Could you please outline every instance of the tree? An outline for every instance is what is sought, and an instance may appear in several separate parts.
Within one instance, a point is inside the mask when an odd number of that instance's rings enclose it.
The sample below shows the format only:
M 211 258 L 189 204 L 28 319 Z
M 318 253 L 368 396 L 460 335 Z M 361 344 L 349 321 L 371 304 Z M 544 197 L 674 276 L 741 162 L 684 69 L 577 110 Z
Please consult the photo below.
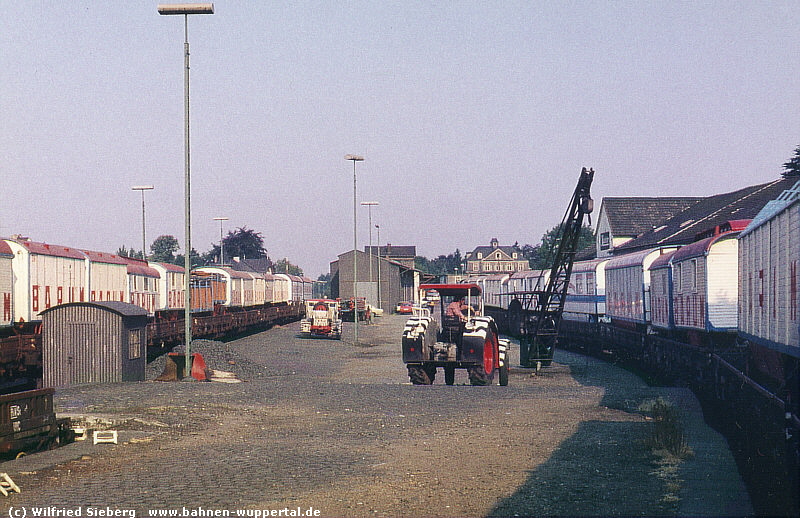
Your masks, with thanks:
M 127 249 L 124 245 L 117 250 L 116 254 L 122 257 L 126 257 L 138 259 L 144 259 L 144 255 L 142 251 L 137 251 L 133 248 Z
M 543 235 L 541 243 L 534 246 L 527 244 L 522 247 L 523 256 L 529 260 L 529 264 L 532 269 L 546 269 L 550 268 L 559 244 L 558 238 L 561 234 L 562 223 L 550 229 Z M 576 251 L 579 251 L 595 244 L 595 240 L 592 229 L 587 226 L 582 226 L 579 236 Z
M 456 268 L 461 268 L 462 264 L 462 257 L 459 249 L 456 249 L 455 252 L 447 255 L 440 255 L 434 259 L 430 260 L 423 256 L 415 256 L 415 268 L 425 273 L 433 275 L 444 275 L 453 274 Z
M 192 268 L 198 267 L 207 265 L 206 263 L 200 255 L 196 250 L 197 249 L 192 248 L 190 258 Z M 185 266 L 185 258 L 184 254 L 179 254 L 175 256 L 173 261 L 170 261 L 174 264 L 181 266 Z
M 302 276 L 304 271 L 299 267 L 289 262 L 287 258 L 285 258 L 278 261 L 274 264 L 274 273 L 282 273 L 291 275 Z
M 319 276 L 316 283 L 314 283 L 313 288 L 314 296 L 324 298 L 331 298 L 331 287 L 330 285 L 332 277 L 332 273 L 326 273 Z
M 239 257 L 243 259 L 255 259 L 267 257 L 267 251 L 264 247 L 263 237 L 261 233 L 244 227 L 240 227 L 235 231 L 229 231 L 227 235 L 223 240 L 224 247 L 225 259 L 229 261 L 232 257 Z M 219 247 L 215 244 L 217 256 L 219 252 Z
M 180 248 L 178 241 L 173 235 L 161 235 L 153 241 L 150 248 L 151 250 L 151 257 L 154 262 L 176 263 L 175 261 L 176 257 L 175 254 Z
M 789 162 L 782 164 L 785 169 L 782 175 L 784 178 L 795 177 L 800 177 L 800 145 L 795 150 L 794 156 Z

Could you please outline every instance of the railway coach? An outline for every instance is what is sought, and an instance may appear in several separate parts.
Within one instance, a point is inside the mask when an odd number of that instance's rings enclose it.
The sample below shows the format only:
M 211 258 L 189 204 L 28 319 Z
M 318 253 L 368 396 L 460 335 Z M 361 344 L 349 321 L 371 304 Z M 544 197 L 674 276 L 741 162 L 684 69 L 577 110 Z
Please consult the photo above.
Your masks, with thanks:
M 566 319 L 598 322 L 606 315 L 606 298 L 605 289 L 606 283 L 605 274 L 606 266 L 610 259 L 601 258 L 575 262 L 573 266 L 564 307 L 563 317 Z
M 798 268 L 800 261 L 800 180 L 793 187 L 785 191 L 775 200 L 768 203 L 739 236 L 739 289 L 738 318 L 739 336 L 749 344 L 752 358 L 758 358 L 756 368 L 781 386 L 798 388 L 797 373 L 800 360 L 800 315 L 798 311 Z M 793 399 L 796 403 L 799 396 L 795 392 Z

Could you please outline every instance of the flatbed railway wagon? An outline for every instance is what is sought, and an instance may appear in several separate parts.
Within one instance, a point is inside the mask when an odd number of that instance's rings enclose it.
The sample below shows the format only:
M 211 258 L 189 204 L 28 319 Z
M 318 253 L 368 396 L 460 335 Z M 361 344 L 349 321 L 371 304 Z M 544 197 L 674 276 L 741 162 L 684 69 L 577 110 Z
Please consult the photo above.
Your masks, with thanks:
M 57 418 L 54 409 L 53 402 L 54 388 L 45 388 L 14 393 L 0 396 L 0 455 L 14 455 L 23 452 L 43 450 L 56 446 L 60 442 L 66 441 L 71 430 L 68 418 Z

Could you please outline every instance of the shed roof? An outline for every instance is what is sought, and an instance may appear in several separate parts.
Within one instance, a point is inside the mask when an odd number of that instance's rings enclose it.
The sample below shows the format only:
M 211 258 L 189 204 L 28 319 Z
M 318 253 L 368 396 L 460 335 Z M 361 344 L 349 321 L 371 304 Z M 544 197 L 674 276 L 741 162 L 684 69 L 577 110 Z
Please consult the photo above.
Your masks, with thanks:
M 63 304 L 49 308 L 41 312 L 42 315 L 49 313 L 64 307 L 84 306 L 87 307 L 98 307 L 118 314 L 122 316 L 142 316 L 147 317 L 149 313 L 143 308 L 133 304 L 117 301 L 94 301 L 92 302 L 75 302 Z
M 602 201 L 602 211 L 606 214 L 612 233 L 616 236 L 636 236 L 651 229 L 669 218 L 702 200 L 702 197 L 605 197 Z
M 679 245 L 691 243 L 699 233 L 733 220 L 753 219 L 766 204 L 795 183 L 795 179 L 782 178 L 771 182 L 757 185 L 705 198 L 663 222 L 659 226 L 620 246 L 614 252 L 625 253 L 658 246 Z

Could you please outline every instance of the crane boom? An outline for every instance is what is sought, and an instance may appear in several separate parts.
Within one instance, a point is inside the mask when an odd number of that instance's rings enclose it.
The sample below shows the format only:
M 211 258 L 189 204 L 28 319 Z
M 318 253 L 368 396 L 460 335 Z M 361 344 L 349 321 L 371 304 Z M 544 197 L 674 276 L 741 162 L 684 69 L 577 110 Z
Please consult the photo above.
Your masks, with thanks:
M 522 335 L 520 339 L 520 362 L 522 366 L 529 367 L 550 364 L 556 344 L 577 246 L 584 218 L 589 216 L 593 209 L 593 201 L 590 195 L 590 189 L 594 174 L 593 169 L 583 168 L 571 200 L 558 231 L 555 241 L 557 248 L 552 260 L 549 277 L 544 290 L 534 292 L 524 299 L 526 306 L 524 312 L 527 316 L 521 329 Z

